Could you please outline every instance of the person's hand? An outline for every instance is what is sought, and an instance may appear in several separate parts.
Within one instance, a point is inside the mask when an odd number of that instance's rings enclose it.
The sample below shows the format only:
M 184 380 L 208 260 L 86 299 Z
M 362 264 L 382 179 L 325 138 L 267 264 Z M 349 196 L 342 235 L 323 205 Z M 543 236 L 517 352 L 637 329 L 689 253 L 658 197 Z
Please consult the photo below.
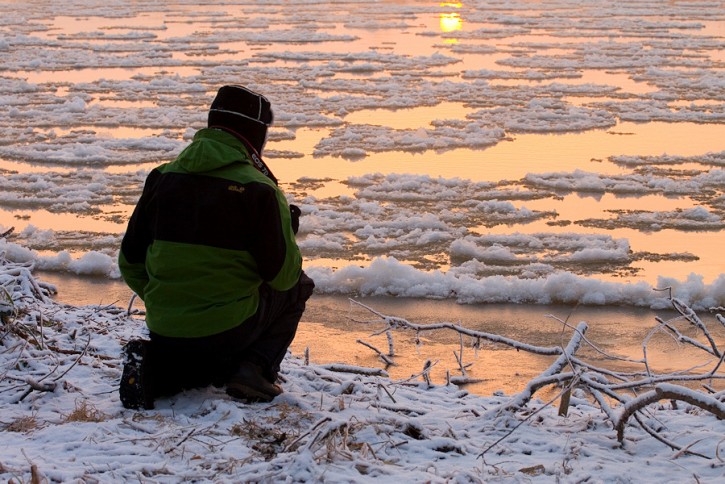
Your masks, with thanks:
M 298 302 L 304 302 L 308 300 L 313 293 L 315 286 L 314 282 L 303 270 L 302 272 L 297 286 L 298 288 Z
M 295 234 L 297 234 L 299 227 L 299 218 L 302 212 L 300 208 L 294 204 L 290 204 L 291 223 L 293 232 Z

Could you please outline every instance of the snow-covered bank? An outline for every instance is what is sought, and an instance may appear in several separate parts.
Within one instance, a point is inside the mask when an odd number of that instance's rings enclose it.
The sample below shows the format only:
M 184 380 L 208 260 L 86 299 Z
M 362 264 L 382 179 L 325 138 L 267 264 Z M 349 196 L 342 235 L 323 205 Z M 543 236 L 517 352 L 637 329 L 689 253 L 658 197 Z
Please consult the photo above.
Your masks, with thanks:
M 644 282 L 632 283 L 613 282 L 583 277 L 564 272 L 536 278 L 523 278 L 507 276 L 494 276 L 478 278 L 454 271 L 446 273 L 438 271 L 430 272 L 421 271 L 399 262 L 393 258 L 378 258 L 368 268 L 352 265 L 335 271 L 325 268 L 312 267 L 307 270 L 322 293 L 358 294 L 364 296 L 388 295 L 406 297 L 451 298 L 463 303 L 500 303 L 613 305 L 633 306 L 660 309 L 669 307 L 669 291 L 658 291 L 654 290 L 671 288 L 672 293 L 696 309 L 706 309 L 725 305 L 725 274 L 707 285 L 700 276 L 694 275 L 683 281 L 661 277 L 656 288 Z
M 0 420 L 0 478 L 9 481 L 98 481 L 303 482 L 494 482 L 498 481 L 569 482 L 718 482 L 725 478 L 724 442 L 725 422 L 693 404 L 654 403 L 640 417 L 651 431 L 652 427 L 682 449 L 674 451 L 633 423 L 626 425 L 622 445 L 607 416 L 578 390 L 574 391 L 567 416 L 558 416 L 556 408 L 534 399 L 519 410 L 506 409 L 523 395 L 476 396 L 459 387 L 441 382 L 426 383 L 421 374 L 405 380 L 390 380 L 382 370 L 342 365 L 308 365 L 301 357 L 289 355 L 282 367 L 285 393 L 271 403 L 247 405 L 230 400 L 220 388 L 199 389 L 158 401 L 156 410 L 136 412 L 123 409 L 116 393 L 121 371 L 120 350 L 125 341 L 142 333 L 143 319 L 115 306 L 73 306 L 57 303 L 47 297 L 49 287 L 33 277 L 30 266 L 1 259 L 0 270 L 2 323 L 0 335 L 0 400 L 3 410 Z
M 417 269 L 392 257 L 377 257 L 367 266 L 352 264 L 336 269 L 312 265 L 306 266 L 306 272 L 316 281 L 316 293 L 368 296 L 390 296 L 416 298 L 451 299 L 463 304 L 482 303 L 552 304 L 644 307 L 654 309 L 668 308 L 671 294 L 697 310 L 706 310 L 712 307 L 725 306 L 725 273 L 710 283 L 694 273 L 684 280 L 660 277 L 655 286 L 642 282 L 616 282 L 581 276 L 564 271 L 536 276 L 522 277 L 497 275 L 480 277 L 466 265 L 444 272 L 439 270 L 429 271 Z M 45 256 L 5 239 L 0 239 L 0 251 L 4 251 L 8 259 L 14 262 L 31 264 L 40 270 L 64 272 L 81 275 L 95 275 L 117 278 L 119 274 L 115 257 L 93 250 L 76 259 L 66 252 L 51 256 Z
M 119 278 L 120 274 L 117 263 L 116 258 L 102 252 L 92 250 L 75 258 L 65 250 L 53 255 L 43 255 L 36 251 L 15 243 L 9 242 L 4 238 L 0 238 L 0 250 L 9 261 L 31 265 L 36 269 L 57 272 L 66 272 L 78 275 L 92 275 Z M 120 244 L 120 236 L 115 242 Z

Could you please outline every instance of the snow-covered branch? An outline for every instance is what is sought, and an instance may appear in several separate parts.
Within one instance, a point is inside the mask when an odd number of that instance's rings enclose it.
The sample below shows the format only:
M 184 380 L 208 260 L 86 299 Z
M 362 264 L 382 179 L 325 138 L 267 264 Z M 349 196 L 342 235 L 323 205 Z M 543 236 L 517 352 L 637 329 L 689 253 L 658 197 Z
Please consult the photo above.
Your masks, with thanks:
M 706 342 L 701 342 L 695 337 L 685 335 L 675 327 L 676 321 L 667 321 L 657 318 L 658 327 L 653 328 L 642 343 L 644 358 L 636 360 L 608 354 L 585 336 L 589 325 L 583 321 L 575 328 L 565 321 L 560 321 L 565 329 L 572 331 L 567 346 L 536 346 L 494 334 L 472 330 L 457 324 L 445 322 L 421 325 L 399 317 L 386 315 L 358 301 L 350 301 L 372 313 L 386 326 L 380 333 L 395 330 L 408 330 L 417 333 L 440 331 L 452 331 L 474 339 L 474 346 L 478 347 L 480 339 L 537 355 L 556 356 L 555 360 L 538 376 L 530 380 L 521 392 L 484 413 L 488 418 L 495 419 L 504 413 L 521 411 L 529 404 L 536 392 L 546 387 L 555 386 L 563 388 L 562 397 L 569 398 L 573 389 L 577 389 L 580 395 L 589 395 L 591 404 L 599 406 L 614 428 L 620 441 L 624 440 L 624 430 L 632 416 L 646 432 L 677 451 L 703 456 L 671 441 L 643 422 L 639 415 L 649 406 L 661 400 L 682 401 L 711 413 L 719 419 L 725 418 L 725 396 L 708 385 L 713 381 L 725 379 L 722 369 L 725 356 L 719 348 L 714 334 L 693 310 L 681 301 L 670 297 L 673 307 L 679 315 L 677 319 L 687 321 Z M 713 359 L 712 363 L 662 374 L 653 371 L 648 360 L 647 345 L 652 336 L 663 329 L 680 343 L 701 350 Z M 582 344 L 592 349 L 600 359 L 620 362 L 620 368 L 608 368 L 593 364 L 577 354 Z M 460 354 L 455 352 L 457 366 L 462 375 L 460 381 L 447 375 L 447 382 L 465 381 L 467 376 L 460 355 L 464 349 L 461 344 Z M 621 363 L 645 366 L 641 371 L 622 371 Z M 700 381 L 709 394 L 686 387 Z M 723 323 L 722 315 L 716 314 L 718 322 Z M 430 384 L 429 375 L 424 374 L 426 382 Z
M 618 440 L 621 442 L 624 438 L 624 432 L 625 426 L 629 418 L 634 414 L 649 405 L 655 402 L 666 399 L 683 401 L 703 409 L 710 412 L 720 419 L 725 419 L 725 404 L 716 399 L 701 392 L 697 392 L 682 386 L 664 383 L 657 385 L 653 390 L 643 394 L 629 401 L 622 406 L 621 412 L 615 424 Z

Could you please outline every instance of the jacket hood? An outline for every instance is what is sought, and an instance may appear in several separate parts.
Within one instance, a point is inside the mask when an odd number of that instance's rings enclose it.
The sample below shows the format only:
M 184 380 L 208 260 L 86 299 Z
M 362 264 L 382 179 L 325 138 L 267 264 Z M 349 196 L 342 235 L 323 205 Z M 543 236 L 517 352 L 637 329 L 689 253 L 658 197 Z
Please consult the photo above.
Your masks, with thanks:
M 193 142 L 182 151 L 175 161 L 181 168 L 190 173 L 199 173 L 208 172 L 235 163 L 250 163 L 250 158 L 244 143 L 230 133 L 215 129 L 202 129 L 195 134 Z

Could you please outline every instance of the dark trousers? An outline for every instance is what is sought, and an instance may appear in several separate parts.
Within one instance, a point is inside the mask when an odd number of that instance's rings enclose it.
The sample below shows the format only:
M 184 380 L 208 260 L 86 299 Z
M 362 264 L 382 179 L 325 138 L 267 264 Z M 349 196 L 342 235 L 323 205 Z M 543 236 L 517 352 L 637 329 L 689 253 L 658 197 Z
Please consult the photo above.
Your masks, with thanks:
M 280 369 L 280 364 L 293 340 L 307 301 L 313 292 L 314 282 L 303 272 L 297 284 L 289 290 L 282 292 L 274 290 L 265 284 L 260 287 L 260 302 L 257 312 L 238 326 L 221 333 L 201 338 L 173 338 L 151 333 L 149 361 L 155 394 L 159 396 L 173 394 L 186 388 L 202 387 L 212 384 L 221 386 L 234 375 L 243 361 L 251 362 L 259 366 L 268 380 L 274 382 Z

